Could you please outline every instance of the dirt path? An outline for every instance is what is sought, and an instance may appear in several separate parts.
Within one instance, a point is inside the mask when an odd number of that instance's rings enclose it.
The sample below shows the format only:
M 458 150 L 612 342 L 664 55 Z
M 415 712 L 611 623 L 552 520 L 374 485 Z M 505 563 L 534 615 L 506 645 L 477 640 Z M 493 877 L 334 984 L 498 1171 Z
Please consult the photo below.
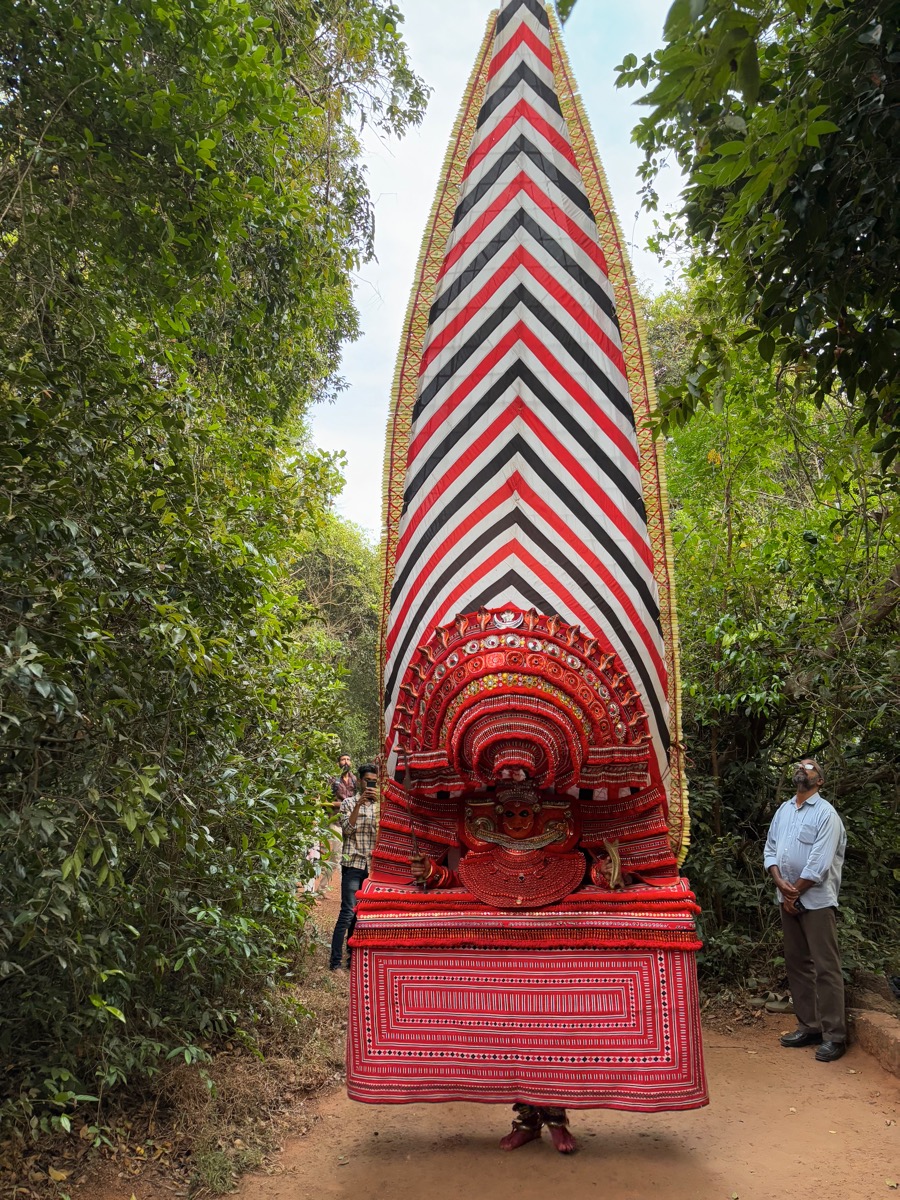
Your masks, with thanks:
M 508 1128 L 506 1109 L 473 1105 L 370 1107 L 352 1103 L 339 1091 L 320 1101 L 318 1123 L 304 1139 L 288 1141 L 272 1176 L 247 1176 L 237 1194 L 244 1200 L 437 1200 L 542 1200 L 580 1196 L 619 1200 L 765 1200 L 784 1195 L 800 1200 L 871 1200 L 896 1194 L 887 1182 L 900 1182 L 900 1083 L 855 1046 L 838 1064 L 817 1064 L 811 1051 L 782 1050 L 775 1039 L 786 1018 L 766 1018 L 765 1028 L 739 1029 L 733 1034 L 708 1032 L 705 1041 L 712 1100 L 708 1109 L 689 1114 L 646 1116 L 596 1111 L 574 1114 L 573 1125 L 582 1149 L 570 1159 L 556 1155 L 546 1137 L 509 1155 L 497 1150 L 497 1140 Z
M 496 1144 L 509 1127 L 510 1109 L 461 1104 L 370 1107 L 350 1102 L 341 1088 L 297 1110 L 295 1128 L 311 1126 L 304 1137 L 288 1137 L 268 1172 L 245 1176 L 236 1193 L 243 1200 L 570 1200 L 842 1200 L 900 1199 L 900 1083 L 856 1045 L 837 1064 L 816 1064 L 812 1050 L 790 1051 L 778 1047 L 778 1033 L 793 1026 L 793 1018 L 762 1015 L 758 1025 L 704 1033 L 711 1106 L 694 1113 L 652 1116 L 594 1111 L 571 1114 L 580 1152 L 568 1159 L 555 1154 L 547 1137 L 507 1155 Z M 188 1194 L 184 1185 L 160 1177 L 110 1181 L 108 1170 L 72 1191 L 72 1200 L 165 1200 Z M 317 908 L 314 919 L 327 937 L 337 916 L 338 896 L 332 891 Z

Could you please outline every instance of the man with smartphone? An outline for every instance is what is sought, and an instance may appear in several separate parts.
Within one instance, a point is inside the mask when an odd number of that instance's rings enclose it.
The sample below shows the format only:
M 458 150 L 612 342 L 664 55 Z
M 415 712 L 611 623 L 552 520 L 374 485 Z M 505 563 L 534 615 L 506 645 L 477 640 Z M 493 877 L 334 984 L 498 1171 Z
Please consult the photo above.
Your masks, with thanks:
M 376 765 L 369 763 L 359 767 L 358 795 L 352 792 L 341 801 L 340 822 L 343 833 L 343 848 L 341 872 L 341 908 L 333 934 L 331 946 L 330 967 L 332 971 L 341 970 L 344 941 L 352 936 L 355 920 L 356 898 L 358 890 L 368 875 L 377 834 L 379 809 L 378 772 Z M 348 965 L 350 952 L 348 947 Z
M 835 809 L 817 791 L 824 781 L 820 765 L 810 757 L 795 764 L 792 776 L 797 795 L 779 806 L 769 829 L 763 862 L 777 889 L 784 937 L 785 962 L 798 1029 L 781 1037 L 781 1045 L 794 1048 L 816 1045 L 816 1059 L 826 1063 L 840 1058 L 846 1051 L 846 1020 L 844 1004 L 844 987 L 836 928 L 836 914 L 846 843 L 845 827 Z

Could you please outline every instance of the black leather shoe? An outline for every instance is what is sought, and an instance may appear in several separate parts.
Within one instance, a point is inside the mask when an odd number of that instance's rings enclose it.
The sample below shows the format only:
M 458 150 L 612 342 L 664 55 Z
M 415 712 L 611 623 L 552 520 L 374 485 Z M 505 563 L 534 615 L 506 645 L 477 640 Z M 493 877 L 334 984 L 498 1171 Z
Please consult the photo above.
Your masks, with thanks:
M 801 1048 L 813 1045 L 819 1045 L 822 1041 L 822 1036 L 820 1033 L 799 1029 L 785 1035 L 780 1038 L 780 1045 L 791 1048 Z
M 822 1062 L 830 1062 L 835 1061 L 843 1056 L 846 1051 L 846 1046 L 845 1042 L 825 1041 L 818 1046 L 815 1055 L 816 1060 Z

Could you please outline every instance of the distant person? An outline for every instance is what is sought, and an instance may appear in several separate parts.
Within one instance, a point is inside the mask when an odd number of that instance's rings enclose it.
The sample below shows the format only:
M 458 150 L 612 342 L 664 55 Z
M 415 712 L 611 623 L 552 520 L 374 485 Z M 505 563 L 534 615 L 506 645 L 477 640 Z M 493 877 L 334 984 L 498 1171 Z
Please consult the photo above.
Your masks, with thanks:
M 360 887 L 368 875 L 377 836 L 379 809 L 378 774 L 375 764 L 362 765 L 359 772 L 358 795 L 350 794 L 341 801 L 340 820 L 344 840 L 341 873 L 341 908 L 333 934 L 331 946 L 330 969 L 334 971 L 341 969 L 345 938 L 351 937 L 355 926 L 356 895 Z M 348 947 L 348 966 L 351 953 Z
M 342 846 L 340 822 L 340 810 L 343 799 L 355 795 L 357 787 L 357 778 L 353 772 L 351 755 L 343 751 L 338 758 L 339 773 L 331 778 L 330 782 L 332 793 L 331 805 L 334 815 L 330 825 L 331 834 L 327 856 L 322 860 L 316 890 L 319 894 L 324 893 L 330 883 L 336 864 L 340 861 Z
M 303 885 L 298 883 L 298 888 L 302 887 L 307 892 L 315 896 L 319 896 L 323 883 L 321 845 L 317 839 L 311 846 L 307 853 L 306 858 L 310 864 L 313 872 L 312 877 Z
M 338 758 L 339 774 L 331 778 L 331 786 L 335 804 L 334 804 L 336 815 L 340 812 L 341 802 L 347 797 L 355 794 L 357 786 L 357 779 L 353 772 L 351 755 L 343 752 Z
M 777 888 L 784 939 L 785 964 L 798 1029 L 781 1037 L 782 1046 L 797 1048 L 816 1045 L 816 1060 L 829 1063 L 845 1054 L 847 1034 L 843 980 L 836 928 L 836 915 L 846 844 L 845 828 L 835 808 L 818 793 L 825 779 L 818 763 L 810 757 L 796 764 L 791 778 L 797 794 L 779 807 L 772 821 L 765 846 L 764 863 Z

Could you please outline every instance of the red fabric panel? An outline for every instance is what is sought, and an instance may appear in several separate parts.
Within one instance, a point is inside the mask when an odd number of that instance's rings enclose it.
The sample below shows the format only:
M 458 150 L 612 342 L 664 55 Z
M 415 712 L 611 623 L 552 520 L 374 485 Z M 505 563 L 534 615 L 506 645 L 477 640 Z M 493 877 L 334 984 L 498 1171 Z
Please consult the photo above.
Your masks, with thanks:
M 708 1102 L 700 1036 L 699 1007 L 693 954 L 683 950 L 433 951 L 359 947 L 353 953 L 347 1065 L 348 1093 L 352 1099 L 372 1103 L 470 1101 L 507 1104 L 519 1102 L 575 1108 L 608 1108 L 650 1112 L 696 1108 Z

